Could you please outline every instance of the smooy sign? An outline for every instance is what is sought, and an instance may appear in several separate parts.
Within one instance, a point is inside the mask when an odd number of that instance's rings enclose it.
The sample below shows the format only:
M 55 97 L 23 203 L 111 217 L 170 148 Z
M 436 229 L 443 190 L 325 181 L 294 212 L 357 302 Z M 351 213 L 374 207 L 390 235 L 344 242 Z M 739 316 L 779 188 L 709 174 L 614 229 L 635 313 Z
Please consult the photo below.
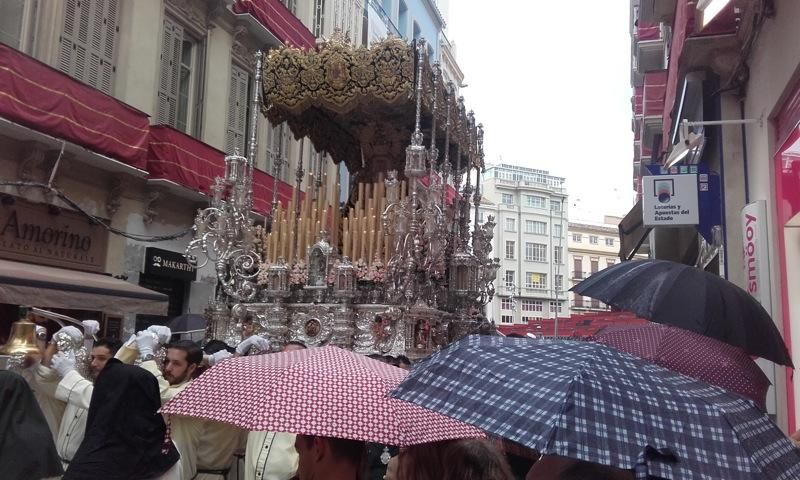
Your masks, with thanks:
M 746 282 L 746 290 L 758 300 L 767 311 L 771 314 L 770 289 L 771 285 L 769 267 L 769 249 L 766 205 L 766 201 L 757 201 L 744 207 L 742 211 L 744 270 Z

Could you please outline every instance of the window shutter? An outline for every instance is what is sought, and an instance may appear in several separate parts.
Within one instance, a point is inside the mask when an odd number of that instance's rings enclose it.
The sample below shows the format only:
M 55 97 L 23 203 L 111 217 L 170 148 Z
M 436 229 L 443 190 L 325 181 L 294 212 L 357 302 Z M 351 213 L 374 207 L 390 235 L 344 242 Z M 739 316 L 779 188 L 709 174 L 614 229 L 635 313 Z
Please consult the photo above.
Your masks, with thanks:
M 247 117 L 248 96 L 249 74 L 244 70 L 234 65 L 233 64 L 230 81 L 229 102 L 227 121 L 226 144 L 226 154 L 232 154 L 236 148 L 242 156 L 246 154 L 246 139 Z
M 115 41 L 118 18 L 118 0 L 64 0 L 64 19 L 62 33 L 60 38 L 58 69 L 78 80 L 111 94 L 113 82 Z
M 160 64 L 160 76 L 158 96 L 158 108 L 157 113 L 158 123 L 167 124 L 174 127 L 177 122 L 177 102 L 180 67 L 180 57 L 183 34 L 183 29 L 169 18 L 165 18 L 164 23 Z

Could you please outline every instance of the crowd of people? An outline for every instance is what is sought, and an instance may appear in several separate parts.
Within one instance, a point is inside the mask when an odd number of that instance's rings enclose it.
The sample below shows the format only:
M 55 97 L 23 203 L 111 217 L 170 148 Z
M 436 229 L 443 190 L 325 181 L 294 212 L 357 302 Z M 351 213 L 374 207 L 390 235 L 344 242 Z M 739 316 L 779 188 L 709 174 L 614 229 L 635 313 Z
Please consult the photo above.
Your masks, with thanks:
M 109 339 L 92 340 L 98 326 L 89 320 L 82 332 L 74 326 L 63 327 L 41 350 L 41 358 L 28 357 L 21 372 L 0 371 L 0 478 L 11 480 L 35 480 L 53 478 L 69 480 L 235 480 L 234 472 L 246 480 L 410 480 L 633 479 L 632 472 L 556 456 L 543 456 L 493 439 L 457 439 L 402 448 L 353 440 L 263 431 L 246 432 L 229 424 L 175 415 L 165 417 L 159 412 L 161 405 L 177 395 L 205 370 L 233 357 L 270 351 L 269 341 L 257 335 L 249 335 L 234 349 L 219 341 L 208 342 L 203 349 L 191 340 L 173 340 L 168 327 L 153 326 L 134 335 L 125 343 Z M 63 346 L 89 346 L 88 368 L 82 368 L 74 353 Z M 412 365 L 408 358 L 372 355 L 373 359 L 406 369 Z M 282 351 L 303 350 L 307 345 L 292 341 L 283 346 Z

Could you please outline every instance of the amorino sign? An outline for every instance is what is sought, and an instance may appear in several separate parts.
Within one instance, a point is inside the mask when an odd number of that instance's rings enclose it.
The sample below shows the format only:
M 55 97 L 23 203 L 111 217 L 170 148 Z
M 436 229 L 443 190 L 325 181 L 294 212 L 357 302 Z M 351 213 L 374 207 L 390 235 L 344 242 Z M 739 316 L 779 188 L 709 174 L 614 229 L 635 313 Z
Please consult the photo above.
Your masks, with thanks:
M 13 196 L 14 202 L 4 202 L 0 207 L 0 258 L 86 271 L 100 272 L 104 271 L 108 240 L 108 232 L 101 226 L 92 224 L 88 218 L 78 213 L 63 209 L 59 209 L 46 204 L 33 203 Z

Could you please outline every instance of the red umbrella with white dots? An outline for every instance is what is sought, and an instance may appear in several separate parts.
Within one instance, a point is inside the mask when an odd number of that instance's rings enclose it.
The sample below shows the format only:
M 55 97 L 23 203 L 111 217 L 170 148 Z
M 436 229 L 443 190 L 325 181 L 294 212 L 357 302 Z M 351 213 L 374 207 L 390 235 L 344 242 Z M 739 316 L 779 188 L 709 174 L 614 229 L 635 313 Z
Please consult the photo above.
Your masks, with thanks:
M 390 445 L 404 446 L 450 439 L 485 436 L 481 430 L 437 413 L 387 396 L 388 392 L 398 385 L 409 372 L 337 347 L 323 347 L 310 349 L 229 359 L 215 366 L 190 383 L 183 392 L 162 407 L 162 413 L 195 417 L 227 423 L 251 431 L 272 431 L 352 439 Z
M 607 332 L 601 332 L 587 339 L 613 347 L 677 372 L 723 388 L 752 400 L 763 410 L 766 403 L 766 396 L 770 382 L 763 372 L 747 353 L 740 348 L 722 342 L 681 328 L 658 324 L 649 324 L 615 329 Z

